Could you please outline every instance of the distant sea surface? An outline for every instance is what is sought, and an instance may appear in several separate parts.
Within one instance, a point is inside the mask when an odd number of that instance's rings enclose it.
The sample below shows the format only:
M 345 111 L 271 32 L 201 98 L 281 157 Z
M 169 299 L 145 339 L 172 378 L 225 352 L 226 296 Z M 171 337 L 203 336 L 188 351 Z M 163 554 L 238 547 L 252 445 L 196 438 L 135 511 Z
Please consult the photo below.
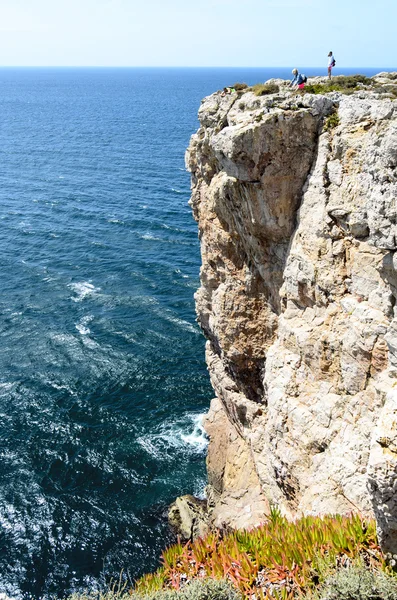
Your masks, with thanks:
M 165 519 L 167 505 L 180 493 L 204 494 L 206 441 L 199 421 L 213 397 L 204 361 L 204 340 L 195 321 L 193 294 L 198 286 L 200 260 L 196 226 L 188 206 L 190 181 L 184 166 L 184 151 L 197 125 L 197 111 L 202 97 L 239 80 L 251 84 L 273 77 L 291 77 L 289 69 L 8 69 L 0 69 L 0 259 L 1 269 L 0 332 L 0 590 L 15 598 L 43 598 L 101 585 L 124 570 L 132 579 L 157 566 L 161 549 L 172 541 Z M 335 73 L 363 72 L 369 76 L 381 70 L 335 69 Z M 308 75 L 322 73 L 317 69 L 300 69 Z

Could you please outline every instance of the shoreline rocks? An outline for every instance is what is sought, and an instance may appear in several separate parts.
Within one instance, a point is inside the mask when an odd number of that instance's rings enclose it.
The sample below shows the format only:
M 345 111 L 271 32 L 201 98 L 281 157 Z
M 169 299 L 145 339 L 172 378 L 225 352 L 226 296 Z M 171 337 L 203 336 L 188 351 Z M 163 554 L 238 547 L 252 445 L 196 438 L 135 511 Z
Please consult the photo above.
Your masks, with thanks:
M 195 497 L 191 495 L 186 495 L 178 497 L 170 507 L 168 513 L 168 518 L 171 528 L 185 541 L 196 539 L 198 537 L 204 537 L 209 531 L 208 520 L 207 501 Z

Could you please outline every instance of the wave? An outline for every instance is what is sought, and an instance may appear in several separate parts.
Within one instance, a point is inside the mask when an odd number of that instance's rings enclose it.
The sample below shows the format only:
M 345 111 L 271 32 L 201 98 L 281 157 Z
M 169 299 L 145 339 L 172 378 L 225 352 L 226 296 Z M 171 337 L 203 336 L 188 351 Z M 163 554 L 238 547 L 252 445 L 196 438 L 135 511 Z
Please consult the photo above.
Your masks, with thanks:
M 76 394 L 76 390 L 75 392 L 72 388 L 65 384 L 59 384 L 55 382 L 49 380 L 45 382 L 47 383 L 52 387 L 58 391 L 65 391 L 69 394 L 73 396 L 77 395 Z
M 193 421 L 194 427 L 192 432 L 186 435 L 181 434 L 181 438 L 184 442 L 200 451 L 204 451 L 208 444 L 208 439 L 206 435 L 205 430 L 202 423 L 204 418 L 205 414 L 200 414 L 193 416 Z
M 160 242 L 166 244 L 171 244 L 176 245 L 187 246 L 192 247 L 196 245 L 196 239 L 189 241 L 184 241 L 176 239 L 168 238 L 162 238 L 154 235 L 150 231 L 143 234 L 137 233 L 139 232 L 134 232 L 139 238 L 144 240 Z
M 89 315 L 82 318 L 79 323 L 75 324 L 76 329 L 78 330 L 81 335 L 87 335 L 92 331 L 86 326 L 94 319 L 93 315 Z
M 137 438 L 137 443 L 150 455 L 159 461 L 165 461 L 175 456 L 176 451 L 186 455 L 203 454 L 208 444 L 208 442 L 202 422 L 204 414 L 196 414 L 188 413 L 182 417 L 180 421 L 171 421 L 163 423 L 157 432 L 143 435 Z
M 96 349 L 100 348 L 100 345 L 91 338 L 87 336 L 87 337 L 82 338 L 83 344 L 87 347 L 91 349 Z
M 161 314 L 160 316 L 167 321 L 173 324 L 178 326 L 178 328 L 185 330 L 196 335 L 200 335 L 200 331 L 198 327 L 187 321 L 178 317 L 173 316 L 169 310 L 162 310 Z
M 166 241 L 161 238 L 157 237 L 152 234 L 148 233 L 144 233 L 146 234 L 140 235 L 138 234 L 141 239 L 155 241 L 162 241 L 160 242 Z
M 84 281 L 70 284 L 67 286 L 77 295 L 71 298 L 75 302 L 80 302 L 86 298 L 92 296 L 100 291 L 101 288 L 98 288 L 89 282 Z
M 180 269 L 175 269 L 175 274 L 177 274 L 181 276 L 183 278 L 189 278 L 189 275 L 185 274 L 184 275 Z
M 203 499 L 203 500 L 207 498 L 206 489 L 207 484 L 207 480 L 204 478 L 199 478 L 194 484 L 192 493 L 196 498 Z
M 112 218 L 114 219 L 109 219 L 107 222 L 111 224 L 118 224 L 123 225 L 126 223 L 123 221 L 118 219 Z

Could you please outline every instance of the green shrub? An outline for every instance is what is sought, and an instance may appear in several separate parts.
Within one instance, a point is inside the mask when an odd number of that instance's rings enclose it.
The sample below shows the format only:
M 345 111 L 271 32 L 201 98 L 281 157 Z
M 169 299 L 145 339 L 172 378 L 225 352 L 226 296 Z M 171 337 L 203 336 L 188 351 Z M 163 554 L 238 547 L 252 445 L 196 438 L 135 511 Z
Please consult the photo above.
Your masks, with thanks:
M 324 131 L 328 131 L 331 130 L 339 125 L 340 120 L 337 112 L 334 112 L 326 118 L 324 125 Z
M 324 94 L 330 91 L 334 91 L 329 89 L 329 85 L 328 84 L 318 83 L 315 83 L 311 84 L 306 84 L 304 89 L 306 93 L 317 94 Z
M 237 92 L 238 91 L 244 90 L 248 88 L 248 85 L 245 83 L 236 83 L 230 87 L 234 88 Z
M 370 86 L 374 85 L 374 80 L 363 75 L 357 74 L 356 75 L 342 76 L 338 76 L 336 80 L 341 87 L 348 88 L 355 88 L 359 84 Z
M 397 96 L 397 86 L 394 84 L 390 85 L 382 85 L 382 87 L 378 89 L 381 94 L 388 94 L 394 97 L 395 99 Z
M 356 566 L 346 569 L 340 570 L 334 575 L 327 580 L 320 593 L 319 600 L 397 600 L 397 579 L 393 576 L 378 572 L 374 572 L 363 566 Z
M 366 77 L 367 76 L 356 74 L 358 75 L 343 76 L 339 76 L 331 80 L 324 83 L 315 83 L 306 85 L 304 90 L 308 93 L 319 94 L 323 94 L 334 91 L 344 92 L 348 94 L 361 89 L 361 86 L 376 87 L 376 82 L 370 78 Z
M 110 590 L 105 592 L 97 592 L 75 593 L 70 596 L 65 600 L 131 600 L 131 595 L 126 592 L 119 592 Z
M 208 579 L 196 580 L 184 587 L 181 591 L 177 593 L 175 600 L 241 600 L 242 597 L 238 590 L 225 580 L 216 580 L 209 578 Z M 162 600 L 161 598 L 157 598 L 154 600 Z
M 265 84 L 255 84 L 252 88 L 252 90 L 256 96 L 261 96 L 270 94 L 274 94 L 279 92 L 279 86 L 276 84 L 272 83 L 269 83 Z
M 235 587 L 225 580 L 216 580 L 209 577 L 204 579 L 197 579 L 187 584 L 181 590 L 162 590 L 145 595 L 135 594 L 129 596 L 129 600 L 241 600 L 242 596 Z
M 68 600 L 242 600 L 242 594 L 226 580 L 217 580 L 210 578 L 192 580 L 180 590 L 166 589 L 144 594 L 126 592 L 126 586 L 123 586 L 119 589 L 112 589 L 105 593 L 75 594 L 69 597 Z

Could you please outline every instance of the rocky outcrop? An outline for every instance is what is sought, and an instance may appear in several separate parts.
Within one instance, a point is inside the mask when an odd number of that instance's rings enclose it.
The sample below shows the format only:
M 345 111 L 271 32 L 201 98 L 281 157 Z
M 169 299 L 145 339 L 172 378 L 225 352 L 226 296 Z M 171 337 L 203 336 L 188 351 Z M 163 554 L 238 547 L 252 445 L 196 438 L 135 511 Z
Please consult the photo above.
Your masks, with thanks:
M 286 90 L 258 98 L 251 92 L 223 96 L 218 92 L 203 101 L 199 113 L 201 127 L 191 140 L 186 162 L 192 174 L 192 206 L 199 228 L 202 255 L 201 286 L 196 295 L 197 316 L 207 338 L 206 357 L 215 396 L 206 424 L 210 439 L 208 459 L 208 496 L 212 522 L 218 526 L 249 527 L 264 520 L 270 504 L 277 504 L 286 516 L 358 511 L 377 517 L 381 539 L 386 549 L 397 552 L 397 316 L 395 306 L 397 278 L 397 101 L 376 91 L 361 91 L 353 94 L 301 95 Z
M 207 505 L 207 501 L 196 498 L 190 495 L 186 495 L 177 498 L 175 502 L 170 507 L 168 513 L 168 519 L 169 523 L 176 533 L 184 540 L 192 540 L 198 537 L 204 537 L 209 531 Z

